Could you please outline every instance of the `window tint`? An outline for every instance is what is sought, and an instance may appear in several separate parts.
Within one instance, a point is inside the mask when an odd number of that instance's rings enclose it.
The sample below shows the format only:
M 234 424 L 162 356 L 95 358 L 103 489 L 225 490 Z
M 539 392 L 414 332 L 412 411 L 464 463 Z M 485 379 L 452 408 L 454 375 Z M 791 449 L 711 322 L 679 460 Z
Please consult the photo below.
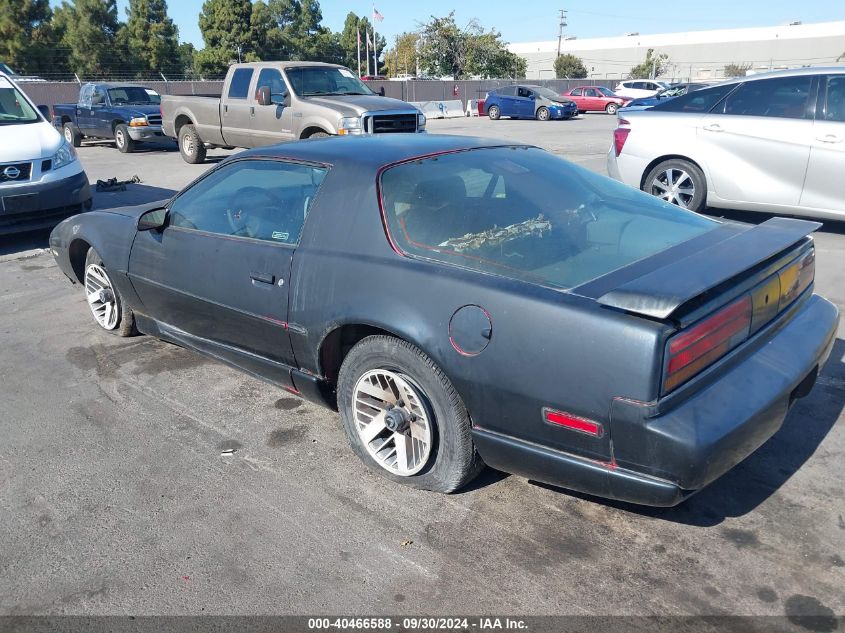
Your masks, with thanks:
M 6 79 L 0 76 L 0 126 L 8 124 L 27 123 L 34 123 L 40 120 L 38 115 L 21 93 Z
M 240 99 L 247 99 L 249 92 L 249 88 L 253 72 L 253 68 L 241 68 L 234 71 L 229 90 L 228 95 L 229 98 Z
M 637 89 L 641 90 L 646 89 L 645 86 L 646 86 L 645 82 L 632 82 L 629 86 L 633 89 Z
M 161 100 L 159 95 L 154 90 L 133 86 L 110 89 L 108 91 L 111 102 L 116 105 L 125 104 L 160 104 Z
M 590 97 L 598 97 L 599 95 L 598 91 L 594 89 L 589 89 L 585 90 L 585 96 Z
M 92 97 L 92 102 L 91 100 L 92 105 L 101 105 L 105 104 L 106 100 L 106 95 L 105 90 L 101 88 L 98 88 L 94 90 Z
M 316 67 L 301 67 L 287 68 L 285 72 L 293 90 L 299 96 L 313 96 L 334 94 L 347 95 L 370 95 L 375 94 L 347 68 L 314 66 Z
M 845 122 L 845 76 L 837 76 L 835 77 L 830 77 L 827 82 L 826 103 L 824 116 L 825 120 L 843 122 Z
M 713 229 L 717 223 L 579 167 L 538 149 L 493 148 L 468 151 L 400 164 L 383 172 L 381 184 L 387 227 L 397 246 L 407 254 L 548 286 L 565 288 L 575 286 Z
M 292 245 L 298 243 L 301 231 L 311 203 L 327 172 L 325 168 L 267 160 L 244 160 L 231 163 L 215 171 L 179 196 L 171 205 L 169 222 L 171 226 L 200 230 L 222 235 L 245 237 Z
M 501 88 L 496 91 L 499 95 L 506 96 L 516 96 L 516 86 L 507 86 L 502 88 Z
M 571 91 L 570 95 L 573 96 L 582 96 L 583 92 L 583 89 L 579 88 Z
M 271 102 L 275 104 L 283 104 L 287 89 L 281 75 L 280 71 L 274 68 L 265 68 L 260 71 L 257 82 L 256 91 L 262 87 L 269 87 L 271 94 Z
M 742 85 L 726 99 L 723 111 L 725 114 L 751 116 L 760 116 L 786 118 L 805 118 L 812 80 L 812 76 L 799 76 L 768 79 L 748 82 Z
M 691 92 L 654 106 L 653 110 L 696 113 L 707 113 L 728 94 L 735 88 L 735 84 L 730 84 Z
M 533 96 L 533 92 L 527 88 L 519 87 L 518 90 L 518 96 L 521 97 L 525 98 L 529 98 Z

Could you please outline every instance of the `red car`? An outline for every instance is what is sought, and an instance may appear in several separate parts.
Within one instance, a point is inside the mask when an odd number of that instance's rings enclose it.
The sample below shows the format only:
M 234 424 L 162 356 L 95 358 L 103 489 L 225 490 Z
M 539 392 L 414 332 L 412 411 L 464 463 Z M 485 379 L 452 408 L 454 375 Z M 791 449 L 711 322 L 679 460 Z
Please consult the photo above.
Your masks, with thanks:
M 616 95 L 608 88 L 601 86 L 586 86 L 573 89 L 563 94 L 568 98 L 575 101 L 580 113 L 591 111 L 603 111 L 614 116 L 618 109 L 624 106 L 630 99 Z

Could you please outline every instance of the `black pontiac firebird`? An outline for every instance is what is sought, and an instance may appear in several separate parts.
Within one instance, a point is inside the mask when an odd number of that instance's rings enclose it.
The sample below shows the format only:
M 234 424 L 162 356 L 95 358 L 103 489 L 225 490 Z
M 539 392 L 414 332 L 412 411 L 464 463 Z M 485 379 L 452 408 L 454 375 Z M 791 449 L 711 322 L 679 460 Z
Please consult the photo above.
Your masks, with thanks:
M 125 336 L 139 331 L 196 350 L 326 406 L 338 408 L 352 448 L 371 469 L 399 482 L 441 492 L 455 491 L 476 476 L 483 464 L 586 493 L 660 507 L 674 505 L 720 476 L 760 446 L 779 428 L 794 400 L 807 394 L 832 347 L 839 316 L 836 307 L 814 293 L 814 246 L 809 234 L 820 225 L 808 221 L 773 219 L 756 226 L 717 222 L 670 205 L 532 147 L 462 137 L 387 135 L 299 142 L 244 152 L 221 163 L 165 204 L 92 212 L 66 219 L 51 233 L 51 249 L 65 275 L 82 285 L 95 320 L 103 329 Z

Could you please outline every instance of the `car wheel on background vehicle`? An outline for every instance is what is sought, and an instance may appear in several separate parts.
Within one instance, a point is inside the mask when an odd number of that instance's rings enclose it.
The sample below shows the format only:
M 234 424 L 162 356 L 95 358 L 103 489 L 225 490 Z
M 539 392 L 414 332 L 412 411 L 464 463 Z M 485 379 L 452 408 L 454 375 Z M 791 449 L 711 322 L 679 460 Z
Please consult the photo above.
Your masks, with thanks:
M 705 208 L 706 196 L 706 182 L 703 172 L 692 162 L 680 159 L 672 159 L 662 162 L 655 166 L 647 175 L 643 183 L 643 191 L 684 208 L 695 211 L 699 211 Z
M 178 136 L 180 152 L 184 161 L 190 164 L 199 164 L 205 161 L 206 155 L 206 149 L 204 144 L 196 131 L 194 125 L 187 124 L 181 127 Z
M 89 307 L 98 325 L 105 330 L 122 337 L 132 336 L 137 333 L 133 312 L 122 299 L 118 290 L 114 285 L 99 255 L 93 247 L 88 250 L 86 257 L 83 285 Z
M 82 143 L 82 134 L 72 123 L 68 122 L 63 125 L 63 134 L 66 141 L 71 145 L 76 148 L 80 147 Z
M 537 109 L 535 116 L 537 120 L 544 121 L 548 121 L 551 117 L 550 112 L 547 107 L 542 106 Z
M 370 336 L 355 345 L 344 360 L 340 370 L 337 390 L 338 406 L 347 436 L 354 451 L 369 469 L 393 481 L 422 489 L 446 493 L 456 491 L 475 477 L 484 467 L 472 440 L 469 417 L 461 399 L 448 379 L 432 360 L 418 348 L 400 339 L 388 336 Z
M 115 127 L 114 135 L 117 148 L 121 153 L 130 153 L 134 151 L 135 143 L 133 139 L 129 135 L 128 128 L 125 124 L 121 124 Z
M 500 120 L 500 111 L 499 107 L 495 105 L 491 105 L 488 109 L 488 117 L 492 120 Z
M 324 131 L 318 131 L 311 134 L 306 138 L 312 139 L 319 138 L 325 138 L 331 136 L 330 134 Z
M 618 109 L 618 105 L 614 103 L 608 103 L 605 109 L 605 112 L 610 115 L 614 115 L 617 113 Z

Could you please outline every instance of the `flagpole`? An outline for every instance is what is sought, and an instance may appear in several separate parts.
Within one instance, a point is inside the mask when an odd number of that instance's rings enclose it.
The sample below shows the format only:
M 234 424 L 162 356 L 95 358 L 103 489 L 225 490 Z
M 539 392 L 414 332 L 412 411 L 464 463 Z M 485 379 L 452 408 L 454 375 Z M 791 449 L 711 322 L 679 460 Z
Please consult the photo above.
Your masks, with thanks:
M 358 77 L 360 78 L 361 74 L 360 45 L 360 19 L 356 27 L 357 37 L 357 63 Z
M 373 44 L 374 66 L 374 75 L 378 77 L 378 62 L 377 47 L 376 18 L 376 11 L 374 3 L 373 5 Z
M 370 69 L 369 46 L 369 34 L 365 28 L 366 48 L 366 73 L 368 77 L 370 74 Z

